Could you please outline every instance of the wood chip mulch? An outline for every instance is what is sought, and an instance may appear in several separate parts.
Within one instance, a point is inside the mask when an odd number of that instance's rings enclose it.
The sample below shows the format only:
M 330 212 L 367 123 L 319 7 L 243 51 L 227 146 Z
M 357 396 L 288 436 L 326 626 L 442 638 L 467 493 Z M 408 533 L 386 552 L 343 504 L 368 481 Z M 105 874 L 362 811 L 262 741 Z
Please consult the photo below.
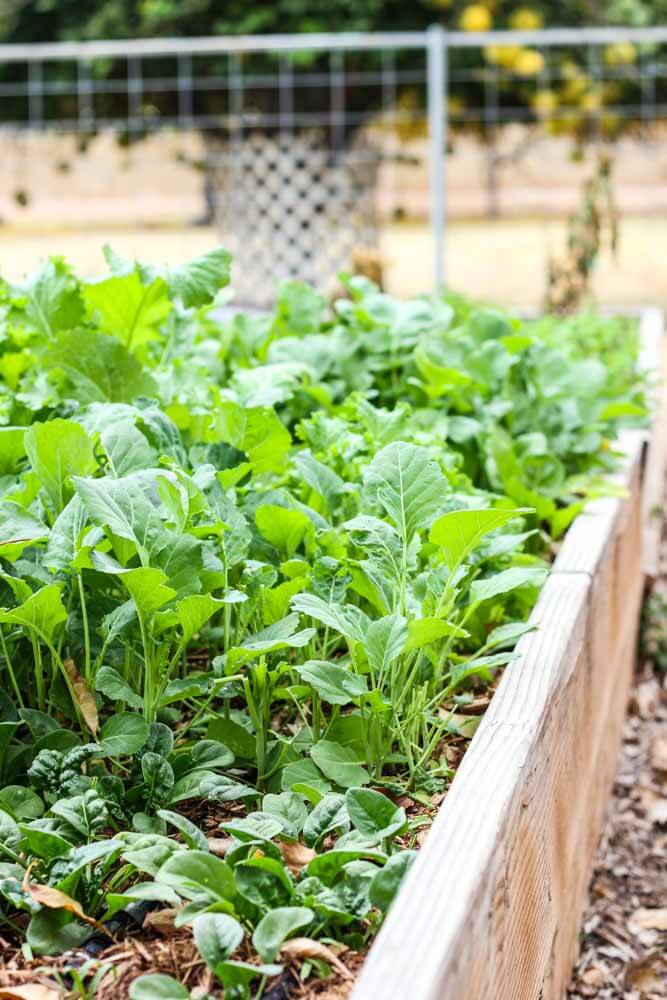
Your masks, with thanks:
M 657 655 L 641 664 L 632 696 L 614 788 L 590 886 L 589 903 L 582 922 L 581 952 L 566 995 L 571 1000 L 660 1000 L 667 997 L 667 673 L 659 669 Z M 667 613 L 653 623 L 662 634 L 663 654 L 667 638 Z M 667 594 L 667 573 L 656 583 L 656 593 Z M 662 543 L 667 563 L 667 544 Z
M 89 976 L 104 968 L 95 993 L 95 1000 L 127 1000 L 132 982 L 142 974 L 159 972 L 177 978 L 188 987 L 194 1000 L 200 997 L 223 997 L 224 993 L 200 958 L 189 929 L 175 930 L 171 919 L 150 921 L 150 929 L 143 928 L 140 936 L 128 936 L 101 951 L 94 960 L 84 950 L 73 950 L 60 957 L 26 961 L 19 952 L 4 962 L 0 971 L 0 996 L 18 1000 L 69 1000 L 81 995 L 73 990 L 72 970 L 88 970 Z M 347 1000 L 363 960 L 363 955 L 343 949 L 338 955 L 345 977 L 335 972 L 326 980 L 301 981 L 299 976 L 300 960 L 283 962 L 286 972 L 263 992 L 263 1000 Z M 246 953 L 235 956 L 245 960 L 254 960 L 249 948 Z M 4 942 L 0 935 L 0 948 Z

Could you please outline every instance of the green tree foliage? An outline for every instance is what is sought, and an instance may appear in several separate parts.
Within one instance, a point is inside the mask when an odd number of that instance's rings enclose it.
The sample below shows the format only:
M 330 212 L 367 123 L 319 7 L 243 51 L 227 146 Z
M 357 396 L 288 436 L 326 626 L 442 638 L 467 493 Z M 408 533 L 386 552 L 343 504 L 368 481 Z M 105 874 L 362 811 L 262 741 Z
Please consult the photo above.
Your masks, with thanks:
M 667 13 L 667 4 L 662 0 L 608 0 L 600 4 L 587 0 L 548 0 L 536 3 L 506 0 L 497 0 L 468 4 L 455 0 L 418 0 L 409 4 L 393 0 L 281 0 L 247 3 L 237 0 L 114 0 L 91 0 L 84 5 L 75 0 L 0 0 L 0 39 L 6 42 L 39 42 L 80 39 L 263 33 L 274 32 L 308 32 L 354 30 L 417 30 L 438 21 L 450 27 L 457 26 L 470 6 L 486 9 L 493 27 L 510 27 L 518 11 L 529 9 L 546 25 L 621 24 L 638 26 L 661 22 Z
M 90 0 L 84 6 L 77 0 L 0 0 L 0 42 L 8 43 L 161 37 L 188 37 L 245 34 L 421 30 L 434 23 L 473 33 L 491 29 L 531 29 L 553 26 L 614 25 L 641 26 L 663 23 L 667 14 L 667 0 L 477 0 L 341 0 L 220 0 Z M 492 146 L 496 129 L 489 128 L 484 110 L 490 81 L 501 107 L 512 109 L 510 116 L 542 126 L 554 134 L 613 137 L 635 124 L 632 114 L 616 112 L 638 103 L 641 88 L 640 65 L 656 58 L 656 48 L 623 41 L 599 49 L 600 69 L 592 73 L 586 46 L 549 53 L 521 43 L 452 52 L 451 60 L 456 76 L 450 85 L 451 130 L 477 131 Z M 349 83 L 355 72 L 381 70 L 381 53 L 347 52 L 345 56 L 347 124 L 337 139 L 349 142 L 360 126 L 377 120 L 383 111 L 379 88 Z M 141 114 L 144 125 L 119 135 L 121 142 L 133 142 L 179 113 L 177 87 L 144 96 Z M 423 134 L 425 127 L 424 88 L 409 82 L 398 87 L 398 126 L 403 140 Z M 46 78 L 72 84 L 49 98 L 46 119 L 75 119 L 77 112 L 76 82 L 71 64 L 45 67 Z M 215 87 L 196 92 L 196 114 L 208 116 L 208 138 L 224 137 L 227 96 Z M 275 88 L 245 86 L 243 108 L 275 119 Z M 96 96 L 96 112 L 101 118 L 124 120 L 127 116 L 127 93 L 112 90 Z M 328 110 L 330 97 L 325 87 L 297 87 L 298 111 L 308 116 Z M 276 55 L 255 53 L 243 55 L 243 75 L 279 74 Z M 126 58 L 93 60 L 89 68 L 94 79 L 123 78 L 127 72 Z M 294 68 L 328 73 L 332 65 L 329 51 L 294 55 Z M 418 49 L 396 51 L 396 70 L 425 72 L 423 51 Z M 196 59 L 196 74 L 227 75 L 229 60 L 219 56 Z M 154 58 L 144 64 L 148 77 L 174 77 L 176 60 Z M 3 107 L 9 121 L 25 116 L 24 98 L 7 99 Z M 661 77 L 655 80 L 657 102 L 665 101 Z M 0 79 L 12 80 L 11 68 L 0 68 Z M 91 136 L 82 133 L 78 144 L 84 150 Z M 263 133 L 276 126 L 270 122 L 261 126 Z

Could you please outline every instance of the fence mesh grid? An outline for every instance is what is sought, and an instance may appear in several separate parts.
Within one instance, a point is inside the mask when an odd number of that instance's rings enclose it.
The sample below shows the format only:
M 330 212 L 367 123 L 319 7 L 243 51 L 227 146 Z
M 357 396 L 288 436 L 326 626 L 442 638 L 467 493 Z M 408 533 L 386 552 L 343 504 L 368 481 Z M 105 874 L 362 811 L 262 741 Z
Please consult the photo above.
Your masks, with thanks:
M 82 151 L 101 134 L 113 133 L 123 147 L 161 130 L 201 134 L 203 153 L 200 163 L 209 209 L 237 257 L 235 284 L 241 301 L 265 305 L 273 296 L 274 278 L 301 276 L 323 288 L 335 270 L 352 265 L 356 251 L 372 251 L 377 245 L 380 222 L 376 197 L 379 174 L 419 142 L 420 155 L 431 160 L 430 205 L 437 272 L 442 268 L 442 227 L 445 216 L 446 150 L 462 133 L 478 136 L 493 171 L 503 162 L 496 145 L 503 127 L 519 123 L 540 135 L 571 134 L 580 140 L 609 141 L 630 131 L 649 139 L 653 125 L 667 118 L 667 28 L 626 32 L 597 30 L 470 34 L 454 33 L 318 37 L 311 43 L 304 37 L 162 41 L 49 46 L 0 46 L 0 142 L 20 141 L 21 134 L 46 133 L 73 136 Z M 444 51 L 443 93 L 434 93 L 431 58 L 434 40 Z

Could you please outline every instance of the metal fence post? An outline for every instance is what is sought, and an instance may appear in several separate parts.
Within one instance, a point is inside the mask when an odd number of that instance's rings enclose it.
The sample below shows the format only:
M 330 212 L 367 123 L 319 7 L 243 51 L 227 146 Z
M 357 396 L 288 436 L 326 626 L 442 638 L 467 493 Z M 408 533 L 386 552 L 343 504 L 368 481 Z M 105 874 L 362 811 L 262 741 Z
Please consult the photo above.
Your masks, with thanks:
M 433 250 L 433 287 L 436 294 L 446 286 L 446 149 L 447 113 L 445 96 L 446 78 L 446 34 L 441 25 L 432 25 L 427 31 L 427 97 L 429 144 L 429 211 Z

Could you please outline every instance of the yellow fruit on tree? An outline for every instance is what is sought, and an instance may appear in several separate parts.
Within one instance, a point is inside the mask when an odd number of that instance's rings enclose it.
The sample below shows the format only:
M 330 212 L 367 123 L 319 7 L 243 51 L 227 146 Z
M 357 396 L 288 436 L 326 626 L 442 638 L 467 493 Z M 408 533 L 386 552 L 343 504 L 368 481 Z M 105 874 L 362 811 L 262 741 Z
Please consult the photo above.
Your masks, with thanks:
M 462 12 L 460 20 L 460 25 L 463 30 L 473 32 L 486 31 L 491 29 L 493 23 L 491 14 L 488 8 L 482 4 L 475 4 L 468 5 Z
M 513 69 L 517 59 L 523 51 L 520 46 L 514 45 L 504 45 L 502 46 L 492 46 L 485 48 L 484 52 L 487 60 L 489 62 L 507 69 Z
M 602 96 L 599 92 L 591 92 L 586 94 L 581 98 L 580 105 L 583 110 L 588 113 L 593 113 L 598 112 L 601 108 L 603 103 Z
M 516 9 L 509 19 L 509 24 L 512 29 L 526 31 L 537 30 L 542 27 L 543 20 L 541 14 L 532 8 L 526 7 Z
M 394 133 L 404 141 L 408 141 L 423 137 L 426 125 L 423 106 L 420 96 L 416 89 L 408 89 L 400 94 L 397 101 L 397 116 L 390 126 Z
M 543 71 L 545 63 L 543 55 L 538 51 L 531 49 L 524 49 L 518 56 L 513 67 L 515 72 L 522 76 L 533 76 L 537 75 Z
M 537 91 L 532 100 L 532 105 L 533 109 L 537 115 L 547 117 L 553 114 L 558 107 L 558 95 L 552 90 L 546 89 L 542 89 Z
M 605 63 L 609 66 L 618 66 L 631 64 L 635 62 L 637 57 L 637 51 L 634 45 L 629 42 L 619 42 L 605 46 L 603 57 Z
M 564 59 L 562 62 L 560 67 L 563 78 L 568 79 L 568 80 L 586 78 L 585 74 L 580 65 L 570 59 Z
M 590 83 L 589 78 L 582 72 L 577 75 L 573 75 L 563 84 L 562 95 L 564 100 L 572 103 L 577 101 L 588 91 Z

